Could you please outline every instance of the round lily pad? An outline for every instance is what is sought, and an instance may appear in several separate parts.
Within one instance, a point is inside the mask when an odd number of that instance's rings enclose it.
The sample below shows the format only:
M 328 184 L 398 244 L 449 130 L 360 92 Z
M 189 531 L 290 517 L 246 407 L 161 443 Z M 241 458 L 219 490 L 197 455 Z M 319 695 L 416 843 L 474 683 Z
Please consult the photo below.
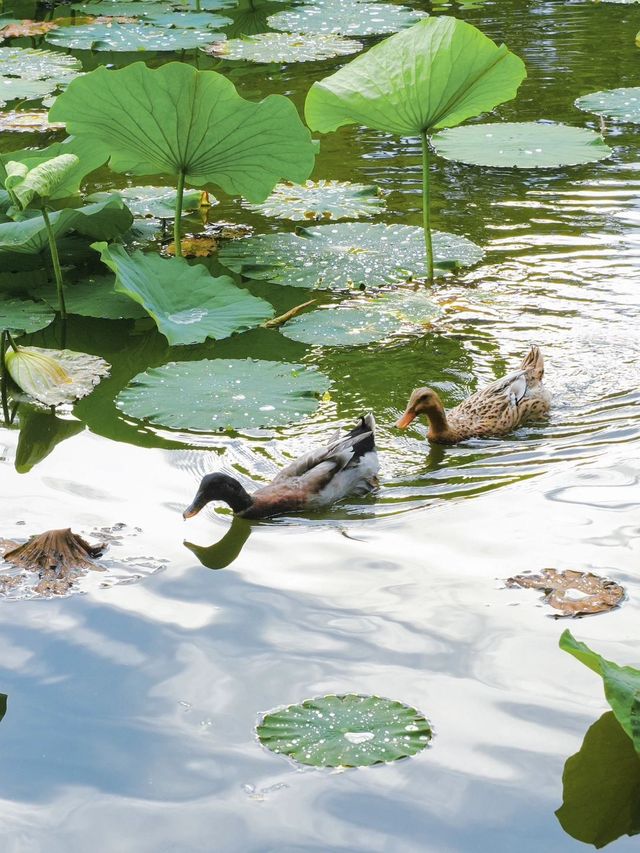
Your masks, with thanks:
M 225 245 L 219 252 L 219 259 L 225 266 L 249 278 L 263 279 L 283 285 L 308 288 L 342 290 L 355 287 L 375 287 L 423 277 L 426 269 L 424 235 L 421 228 L 412 226 L 361 223 L 356 222 L 300 228 L 296 233 L 263 234 Z M 433 232 L 435 275 L 441 275 L 449 270 L 478 263 L 483 257 L 482 249 L 465 238 L 442 232 Z
M 427 719 L 417 710 L 399 702 L 375 696 L 348 694 L 323 696 L 269 712 L 262 719 L 257 727 L 257 736 L 261 743 L 273 752 L 285 755 L 303 764 L 319 767 L 361 767 L 394 761 L 414 755 L 426 748 L 432 737 L 432 729 Z
M 175 214 L 176 190 L 170 187 L 139 186 L 120 188 L 112 192 L 98 192 L 87 197 L 87 201 L 101 201 L 117 192 L 135 217 L 152 217 L 160 219 L 173 219 Z M 202 197 L 202 190 L 185 190 L 183 197 L 183 215 L 198 208 Z M 209 196 L 209 205 L 217 204 L 217 200 Z
M 65 84 L 69 82 L 81 73 L 82 67 L 79 61 L 74 57 L 52 51 L 15 47 L 2 47 L 0 51 L 0 76 L 19 77 L 24 80 L 54 80 L 59 84 Z
M 640 123 L 640 87 L 624 87 L 592 93 L 578 98 L 575 102 L 575 106 L 581 110 L 624 122 L 633 123 Z
M 293 220 L 325 220 L 354 219 L 373 216 L 384 211 L 386 206 L 381 191 L 375 186 L 332 180 L 324 180 L 314 181 L 308 180 L 303 185 L 286 182 L 278 184 L 264 203 L 253 205 L 246 203 L 245 206 L 264 215 Z
M 281 327 L 282 333 L 291 339 L 314 345 L 337 346 L 355 346 L 373 343 L 403 335 L 424 333 L 425 327 L 440 314 L 440 307 L 422 290 L 417 292 L 403 291 L 385 295 L 374 299 L 362 298 L 323 308 L 297 316 Z
M 39 100 L 55 91 L 57 84 L 54 80 L 27 80 L 16 77 L 7 77 L 0 75 L 0 106 L 4 106 L 7 103 L 14 100 Z
M 138 374 L 118 396 L 115 405 L 127 415 L 163 427 L 203 432 L 252 427 L 279 426 L 294 422 L 316 410 L 320 395 L 328 388 L 329 380 L 325 375 L 305 365 L 246 358 L 206 360 L 169 364 Z
M 273 29 L 293 33 L 341 34 L 352 36 L 366 36 L 378 34 L 394 33 L 415 23 L 425 17 L 426 13 L 403 6 L 380 2 L 344 2 L 344 0 L 323 0 L 323 2 L 303 5 L 290 10 L 277 13 L 268 18 L 268 25 Z
M 530 122 L 516 123 L 499 123 L 467 125 L 441 131 L 430 138 L 436 152 L 447 159 L 481 166 L 528 168 L 549 168 L 595 162 L 611 156 L 611 150 L 603 141 L 600 135 L 590 130 L 561 124 Z
M 339 35 L 275 33 L 263 33 L 248 37 L 233 39 L 213 45 L 206 52 L 221 58 L 232 60 L 242 60 L 260 63 L 287 63 L 323 60 L 337 56 L 353 54 L 363 49 L 363 44 L 357 40 L 345 38 Z
M 53 321 L 55 313 L 45 302 L 35 302 L 30 300 L 16 299 L 1 299 L 0 304 L 0 329 L 18 332 L 32 333 L 45 328 Z
M 104 2 L 86 3 L 76 3 L 71 5 L 72 10 L 85 16 L 128 17 L 144 18 L 148 15 L 171 12 L 175 4 L 151 0 L 142 0 L 130 2 L 126 0 L 104 0 Z
M 224 39 L 224 35 L 207 30 L 172 29 L 141 23 L 101 24 L 62 28 L 49 32 L 46 38 L 52 44 L 69 49 L 104 51 L 172 51 L 195 48 L 204 44 L 209 44 L 216 39 Z
M 232 23 L 232 19 L 225 16 L 209 12 L 183 11 L 177 11 L 173 10 L 168 12 L 151 13 L 146 16 L 146 19 L 155 26 L 172 28 L 216 30 L 226 26 Z

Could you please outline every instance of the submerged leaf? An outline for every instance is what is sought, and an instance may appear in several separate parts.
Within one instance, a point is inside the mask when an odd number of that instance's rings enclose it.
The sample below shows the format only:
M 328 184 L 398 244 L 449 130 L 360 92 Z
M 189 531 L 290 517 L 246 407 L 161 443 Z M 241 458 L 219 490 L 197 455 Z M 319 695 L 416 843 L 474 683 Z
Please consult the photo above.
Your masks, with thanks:
M 319 697 L 266 713 L 257 727 L 258 740 L 273 752 L 286 755 L 303 764 L 319 767 L 360 767 L 389 762 L 415 755 L 427 747 L 432 737 L 431 727 L 427 719 L 417 710 L 399 702 L 375 696 L 348 694 Z
M 172 345 L 184 345 L 202 342 L 208 338 L 220 339 L 258 325 L 273 314 L 273 308 L 269 303 L 236 286 L 228 276 L 213 278 L 202 265 L 191 266 L 182 258 L 163 258 L 156 254 L 137 252 L 130 256 L 119 246 L 109 246 L 105 243 L 95 243 L 94 248 L 100 252 L 102 261 L 116 274 L 116 291 L 125 294 L 144 307 L 157 324 L 159 330 Z
M 640 752 L 640 670 L 627 666 L 623 667 L 605 659 L 591 649 L 584 643 L 577 641 L 567 629 L 560 638 L 560 648 L 577 658 L 582 663 L 602 677 L 606 698 L 620 724 L 633 743 L 636 752 Z
M 415 135 L 438 128 L 451 127 L 513 98 L 526 73 L 523 62 L 503 45 L 498 46 L 475 27 L 455 18 L 440 17 L 428 19 L 381 42 L 328 77 L 313 84 L 306 98 L 305 113 L 309 128 L 325 133 L 353 123 L 400 135 Z M 317 10 L 325 9 L 322 3 Z M 359 3 L 352 7 L 357 11 Z
M 360 0 L 349 2 L 342 0 L 323 0 L 319 3 L 308 3 L 273 15 L 268 18 L 268 25 L 273 29 L 295 33 L 342 34 L 352 36 L 364 36 L 397 32 L 404 27 L 408 27 L 427 15 L 424 12 L 399 5 L 382 2 L 367 2 Z
M 538 575 L 519 575 L 505 580 L 507 587 L 531 588 L 544 590 L 543 602 L 560 611 L 556 618 L 563 616 L 579 616 L 610 611 L 620 605 L 625 595 L 623 587 L 613 581 L 591 573 L 568 570 L 560 572 L 552 568 L 546 568 Z
M 336 35 L 277 33 L 263 33 L 218 43 L 205 50 L 208 54 L 225 59 L 250 61 L 260 63 L 287 63 L 316 61 L 354 53 L 363 49 L 362 42 Z
M 264 203 L 257 205 L 246 204 L 247 207 L 264 215 L 294 220 L 336 220 L 348 218 L 354 219 L 373 216 L 384 211 L 386 205 L 380 190 L 375 186 L 325 179 L 316 181 L 307 181 L 303 184 L 283 183 L 276 185 L 273 192 Z
M 14 332 L 32 333 L 45 328 L 54 320 L 55 312 L 45 303 L 19 299 L 0 299 L 0 330 L 7 330 Z
M 262 279 L 289 286 L 323 289 L 346 289 L 356 287 L 377 287 L 409 280 L 422 275 L 425 267 L 425 248 L 422 228 L 409 226 L 359 223 L 343 223 L 302 228 L 296 233 L 265 234 L 231 243 L 221 248 L 218 257 L 225 266 L 249 278 Z M 468 239 L 436 231 L 433 235 L 436 275 L 442 275 L 449 270 L 479 262 L 483 256 L 482 250 Z
M 45 405 L 53 406 L 64 403 L 70 403 L 89 394 L 100 380 L 109 373 L 110 365 L 102 359 L 93 355 L 65 350 L 53 350 L 34 347 L 17 346 L 17 350 L 9 349 L 5 355 L 5 363 L 10 376 L 18 387 L 27 394 Z
M 626 87 L 596 92 L 580 97 L 575 101 L 575 105 L 578 109 L 612 119 L 635 124 L 640 123 L 640 87 Z
M 183 63 L 170 63 L 153 70 L 139 62 L 112 72 L 101 67 L 77 80 L 57 99 L 51 111 L 51 119 L 65 121 L 69 132 L 110 146 L 112 154 L 110 164 L 114 170 L 141 175 L 185 173 L 187 184 L 194 186 L 217 185 L 230 194 L 241 194 L 254 203 L 263 201 L 281 178 L 300 182 L 307 178 L 314 164 L 315 150 L 309 132 L 302 123 L 292 102 L 280 95 L 270 95 L 258 104 L 241 98 L 230 81 L 214 71 L 199 71 Z
M 116 23 L 112 24 L 97 24 L 59 28 L 48 33 L 46 37 L 47 41 L 57 46 L 73 49 L 103 51 L 174 51 L 193 48 L 207 44 L 217 39 L 225 39 L 223 34 L 205 30 L 173 29 L 141 23 Z
M 141 373 L 121 392 L 116 401 L 118 408 L 129 416 L 168 428 L 205 432 L 252 427 L 280 426 L 299 421 L 302 416 L 311 414 L 318 406 L 320 395 L 328 388 L 329 380 L 325 375 L 303 365 L 252 359 L 218 359 L 169 364 Z
M 610 156 L 612 152 L 600 135 L 590 130 L 561 124 L 534 122 L 508 123 L 477 124 L 443 131 L 430 138 L 435 151 L 445 158 L 475 165 L 524 168 L 547 168 L 596 162 Z

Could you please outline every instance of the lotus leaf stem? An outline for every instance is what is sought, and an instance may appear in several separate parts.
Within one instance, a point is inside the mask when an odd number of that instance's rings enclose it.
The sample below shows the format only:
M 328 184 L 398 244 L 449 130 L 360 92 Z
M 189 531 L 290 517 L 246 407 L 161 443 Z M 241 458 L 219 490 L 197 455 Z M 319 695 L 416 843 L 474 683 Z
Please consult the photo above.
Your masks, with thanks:
M 7 371 L 5 363 L 5 356 L 8 339 L 6 330 L 0 334 L 0 394 L 3 416 L 5 424 L 10 423 L 7 397 Z
M 66 309 L 63 290 L 64 285 L 55 236 L 46 208 L 42 207 L 42 212 L 43 218 L 47 232 L 50 252 L 53 266 L 58 298 L 58 306 L 62 320 L 66 320 Z
M 430 215 L 429 161 L 429 146 L 426 131 L 421 132 L 422 153 L 423 189 L 423 224 L 425 244 L 427 275 L 429 283 L 433 283 L 434 271 L 434 265 Z
M 185 180 L 185 174 L 183 169 L 178 174 L 178 178 L 176 194 L 175 214 L 174 225 L 174 235 L 175 257 L 182 257 L 181 234 L 181 222 L 183 203 L 183 199 Z

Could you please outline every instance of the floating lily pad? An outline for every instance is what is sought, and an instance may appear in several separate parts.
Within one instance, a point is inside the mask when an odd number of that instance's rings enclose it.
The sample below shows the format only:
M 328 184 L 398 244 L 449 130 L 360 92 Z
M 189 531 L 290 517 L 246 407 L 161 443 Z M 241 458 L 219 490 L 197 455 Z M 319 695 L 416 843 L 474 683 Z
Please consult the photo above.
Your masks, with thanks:
M 149 316 L 143 307 L 135 302 L 127 295 L 115 292 L 114 287 L 116 278 L 112 275 L 86 277 L 81 282 L 68 285 L 65 290 L 65 302 L 67 313 L 82 316 L 92 317 L 102 319 L 139 319 Z M 58 303 L 57 294 L 55 288 L 38 288 L 38 294 L 53 307 L 57 307 Z
M 28 395 L 44 405 L 53 406 L 65 403 L 70 403 L 87 396 L 101 379 L 109 373 L 110 365 L 99 357 L 84 353 L 67 350 L 54 350 L 28 346 L 18 346 L 16 352 L 8 348 L 5 358 L 7 369 L 16 385 Z
M 318 61 L 338 56 L 351 54 L 362 50 L 363 46 L 361 42 L 337 35 L 276 33 L 274 32 L 234 39 L 213 45 L 206 52 L 218 57 L 230 60 L 242 60 L 260 63 L 284 63 Z
M 425 266 L 424 230 L 414 226 L 357 223 L 343 223 L 301 228 L 297 232 L 260 235 L 226 245 L 219 251 L 219 259 L 225 266 L 249 278 L 262 279 L 289 286 L 323 289 L 343 289 L 362 286 L 373 287 L 405 281 L 423 274 Z M 433 232 L 435 275 L 442 275 L 448 270 L 480 262 L 484 252 L 476 245 L 465 238 L 441 232 Z
M 213 278 L 202 264 L 191 266 L 183 258 L 162 258 L 158 254 L 137 252 L 130 256 L 119 246 L 109 246 L 105 243 L 95 243 L 94 248 L 100 252 L 102 261 L 116 274 L 116 291 L 129 297 L 144 307 L 157 324 L 159 330 L 172 345 L 184 345 L 202 342 L 208 338 L 220 339 L 258 325 L 273 314 L 273 308 L 269 303 L 236 286 L 228 276 Z
M 431 137 L 431 142 L 437 153 L 448 159 L 476 165 L 499 167 L 534 168 L 550 168 L 595 162 L 611 156 L 611 150 L 603 141 L 600 135 L 590 130 L 561 124 L 530 122 L 515 123 L 499 123 L 467 125 L 442 131 Z
M 37 21 L 26 19 L 6 23 L 0 17 L 0 40 L 14 38 L 31 37 L 43 35 L 50 30 L 59 26 L 55 21 Z
M 538 575 L 523 574 L 507 579 L 505 583 L 509 587 L 532 588 L 544 591 L 543 602 L 560 611 L 557 617 L 566 616 L 572 617 L 609 611 L 619 606 L 625 597 L 624 588 L 613 581 L 591 573 L 568 570 L 562 572 L 549 568 L 544 570 Z
M 282 333 L 291 339 L 309 344 L 329 346 L 357 346 L 376 342 L 403 335 L 424 333 L 424 328 L 440 314 L 440 308 L 423 291 L 409 292 L 400 291 L 373 299 L 363 298 L 320 309 L 297 316 L 282 326 Z
M 324 0 L 320 3 L 303 5 L 290 10 L 277 13 L 268 18 L 268 24 L 272 29 L 295 33 L 339 34 L 351 36 L 365 36 L 378 34 L 393 33 L 410 26 L 426 16 L 426 13 L 406 7 L 382 2 L 344 2 L 344 0 Z
M 317 407 L 320 395 L 328 388 L 329 380 L 325 375 L 305 365 L 250 359 L 217 359 L 167 364 L 140 374 L 121 392 L 116 401 L 117 407 L 129 416 L 164 427 L 202 432 L 253 427 L 266 427 L 286 425 L 312 413 Z
M 48 122 L 48 111 L 44 110 L 34 110 L 32 111 L 11 111 L 0 114 L 0 131 L 13 132 L 48 132 L 64 128 L 64 124 Z
M 225 16 L 209 12 L 198 12 L 190 11 L 186 12 L 176 11 L 164 12 L 151 13 L 146 16 L 146 20 L 155 26 L 167 28 L 210 30 L 218 30 L 232 23 L 232 19 Z
M 135 186 L 133 187 L 121 188 L 110 193 L 103 192 L 95 193 L 86 198 L 90 201 L 99 201 L 116 194 L 122 198 L 135 217 L 152 217 L 160 219 L 173 219 L 175 214 L 176 190 L 170 187 Z M 199 208 L 202 195 L 201 190 L 185 190 L 183 197 L 183 215 Z M 209 204 L 216 204 L 217 200 L 210 197 Z
M 46 38 L 51 44 L 70 49 L 104 51 L 174 51 L 194 48 L 211 42 L 218 39 L 223 40 L 225 35 L 207 30 L 203 31 L 180 29 L 172 29 L 142 23 L 116 24 L 109 25 L 101 24 L 62 28 L 50 32 Z
M 348 694 L 319 697 L 267 713 L 257 727 L 257 734 L 261 743 L 273 752 L 286 755 L 303 764 L 319 767 L 359 767 L 394 761 L 414 755 L 426 748 L 432 737 L 432 729 L 426 718 L 417 710 L 399 702 L 375 696 Z
M 67 84 L 82 72 L 82 65 L 75 57 L 51 51 L 17 47 L 2 47 L 0 51 L 0 75 L 10 77 L 18 77 L 24 80 L 54 80 L 59 84 Z
M 578 109 L 612 119 L 630 123 L 640 123 L 640 87 L 624 87 L 605 91 L 601 91 L 582 96 L 575 101 L 575 105 Z
M 54 80 L 27 80 L 16 77 L 6 77 L 0 75 L 0 106 L 4 106 L 8 102 L 16 100 L 39 100 L 55 91 L 57 84 Z
M 309 180 L 302 184 L 295 184 L 288 182 L 278 184 L 264 203 L 256 205 L 246 204 L 248 208 L 269 216 L 293 220 L 336 220 L 348 218 L 354 219 L 373 216 L 384 211 L 386 205 L 380 190 L 374 186 L 334 180 L 325 180 L 313 181 Z
M 55 315 L 49 306 L 43 302 L 37 302 L 19 299 L 0 299 L 0 329 L 18 332 L 32 333 L 45 328 L 53 321 Z

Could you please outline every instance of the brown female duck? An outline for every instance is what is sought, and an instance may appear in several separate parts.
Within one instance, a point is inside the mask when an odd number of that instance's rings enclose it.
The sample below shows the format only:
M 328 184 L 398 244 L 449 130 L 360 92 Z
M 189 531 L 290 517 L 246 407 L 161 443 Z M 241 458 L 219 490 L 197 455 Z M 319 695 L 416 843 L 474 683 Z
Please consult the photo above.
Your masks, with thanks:
M 485 437 L 503 434 L 515 428 L 528 419 L 542 416 L 548 412 L 550 405 L 550 397 L 542 382 L 544 371 L 543 358 L 538 346 L 532 346 L 519 369 L 478 391 L 447 413 L 437 393 L 429 388 L 419 388 L 413 391 L 404 414 L 395 425 L 404 430 L 419 414 L 425 414 L 429 421 L 428 439 L 435 442 L 456 443 L 472 437 Z
M 360 423 L 344 437 L 336 435 L 327 446 L 313 449 L 294 461 L 280 472 L 271 483 L 249 494 L 238 480 L 224 473 L 215 473 L 204 476 L 192 504 L 182 513 L 185 519 L 193 517 L 208 503 L 217 500 L 228 504 L 236 516 L 248 519 L 258 519 L 327 506 L 351 494 L 365 494 L 376 487 L 379 465 L 375 442 L 375 421 L 372 413 L 361 418 Z

